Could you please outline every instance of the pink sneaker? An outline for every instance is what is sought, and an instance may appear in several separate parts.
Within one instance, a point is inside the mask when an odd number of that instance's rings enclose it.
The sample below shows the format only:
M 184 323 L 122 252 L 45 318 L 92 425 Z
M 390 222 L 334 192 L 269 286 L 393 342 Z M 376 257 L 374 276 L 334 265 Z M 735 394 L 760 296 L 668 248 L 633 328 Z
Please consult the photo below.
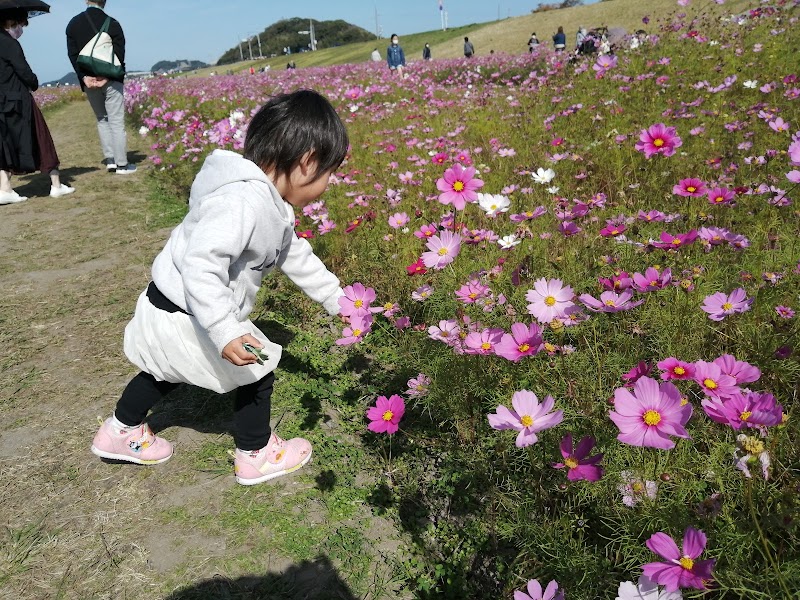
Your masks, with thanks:
M 96 455 L 102 458 L 130 462 L 145 465 L 152 465 L 167 461 L 173 454 L 173 446 L 167 441 L 155 435 L 146 423 L 131 429 L 120 430 L 113 427 L 111 418 L 107 418 L 102 424 L 95 436 L 90 450 Z
M 267 445 L 259 451 L 244 451 L 237 449 L 234 455 L 234 469 L 237 483 L 244 485 L 252 485 L 285 475 L 297 470 L 303 466 L 310 460 L 312 453 L 311 443 L 302 438 L 294 438 L 287 441 L 279 437 L 273 433 Z

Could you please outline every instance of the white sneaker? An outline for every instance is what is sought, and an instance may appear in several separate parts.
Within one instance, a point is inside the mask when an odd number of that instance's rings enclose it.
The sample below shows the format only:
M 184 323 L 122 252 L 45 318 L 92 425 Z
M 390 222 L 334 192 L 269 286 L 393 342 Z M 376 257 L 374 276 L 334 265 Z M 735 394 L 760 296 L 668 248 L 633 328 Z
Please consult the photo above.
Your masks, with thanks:
M 116 162 L 115 164 L 114 159 L 110 159 L 106 158 L 103 162 L 107 169 L 108 174 L 109 173 L 113 173 L 116 171 L 117 167 Z
M 55 198 L 61 197 L 75 192 L 75 188 L 66 185 L 62 183 L 59 188 L 51 187 L 50 193 L 50 197 Z
M 129 163 L 129 164 L 121 166 L 117 166 L 115 173 L 119 175 L 125 175 L 134 173 L 137 171 L 137 167 L 134 165 Z
M 0 205 L 11 204 L 22 202 L 28 199 L 28 197 L 20 196 L 17 192 L 12 190 L 11 192 L 0 191 Z

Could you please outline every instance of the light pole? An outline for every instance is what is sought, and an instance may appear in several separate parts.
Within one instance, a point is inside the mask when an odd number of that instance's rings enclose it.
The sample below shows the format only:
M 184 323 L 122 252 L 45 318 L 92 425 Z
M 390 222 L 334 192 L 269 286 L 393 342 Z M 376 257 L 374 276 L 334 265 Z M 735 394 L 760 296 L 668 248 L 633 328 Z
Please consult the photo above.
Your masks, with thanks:
M 252 62 L 253 58 L 252 53 L 251 39 L 249 36 L 246 40 L 242 40 L 243 42 L 246 41 L 248 44 L 249 54 L 249 58 Z
M 241 38 L 238 42 L 238 44 L 240 52 L 240 61 L 242 61 L 244 60 L 243 56 L 242 45 L 241 46 L 242 41 Z
M 259 54 L 259 58 L 262 59 L 263 59 L 262 48 L 261 46 L 260 33 L 257 35 Z
M 310 42 L 309 47 L 311 51 L 316 51 L 316 42 L 315 38 L 313 21 L 309 19 L 309 26 L 310 24 L 309 30 L 304 30 L 298 31 L 298 34 L 304 35 L 308 34 L 310 38 Z

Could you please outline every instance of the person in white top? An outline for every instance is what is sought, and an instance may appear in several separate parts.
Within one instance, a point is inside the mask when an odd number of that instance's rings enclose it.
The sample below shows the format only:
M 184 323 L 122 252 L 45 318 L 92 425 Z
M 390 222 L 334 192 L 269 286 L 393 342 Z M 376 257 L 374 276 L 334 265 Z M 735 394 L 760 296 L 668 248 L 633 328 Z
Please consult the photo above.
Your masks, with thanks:
M 270 430 L 270 402 L 276 366 L 283 351 L 248 319 L 263 279 L 277 266 L 304 292 L 333 315 L 339 314 L 340 282 L 314 253 L 308 241 L 296 236 L 294 208 L 302 208 L 321 197 L 332 173 L 344 161 L 349 143 L 346 129 L 331 104 L 315 91 L 303 90 L 270 99 L 253 118 L 248 128 L 243 155 L 217 149 L 206 159 L 191 188 L 188 213 L 153 262 L 151 283 L 138 299 L 135 315 L 124 331 L 125 356 L 142 371 L 126 386 L 113 415 L 102 424 L 93 441 L 92 452 L 103 458 L 146 464 L 162 463 L 172 457 L 172 444 L 154 435 L 144 421 L 151 407 L 180 383 L 192 384 L 220 393 L 236 390 L 234 409 L 235 472 L 237 481 L 247 486 L 283 475 L 304 466 L 311 457 L 311 444 L 302 438 L 283 440 Z

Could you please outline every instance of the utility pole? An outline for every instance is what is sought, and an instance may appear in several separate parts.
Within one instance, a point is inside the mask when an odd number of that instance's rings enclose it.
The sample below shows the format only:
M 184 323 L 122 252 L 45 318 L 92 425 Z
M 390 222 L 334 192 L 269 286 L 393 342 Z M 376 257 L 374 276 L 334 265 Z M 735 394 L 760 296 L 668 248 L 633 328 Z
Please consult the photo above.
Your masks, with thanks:
M 259 52 L 259 58 L 262 59 L 263 59 L 262 49 L 261 45 L 260 34 L 260 32 L 257 36 Z
M 247 40 L 249 52 L 249 58 L 252 62 L 253 59 L 251 41 L 252 37 L 248 37 Z
M 240 61 L 244 61 L 242 47 L 242 42 L 241 37 L 238 41 L 238 44 L 240 52 Z
M 315 37 L 315 31 L 314 27 L 313 20 L 310 19 L 310 28 L 309 26 L 310 36 L 311 50 L 316 52 L 317 46 L 317 41 Z
M 375 31 L 376 39 L 380 39 L 380 35 L 381 31 L 379 21 L 379 14 L 377 9 L 377 5 L 376 4 L 374 8 L 375 16 L 375 24 L 376 28 Z

